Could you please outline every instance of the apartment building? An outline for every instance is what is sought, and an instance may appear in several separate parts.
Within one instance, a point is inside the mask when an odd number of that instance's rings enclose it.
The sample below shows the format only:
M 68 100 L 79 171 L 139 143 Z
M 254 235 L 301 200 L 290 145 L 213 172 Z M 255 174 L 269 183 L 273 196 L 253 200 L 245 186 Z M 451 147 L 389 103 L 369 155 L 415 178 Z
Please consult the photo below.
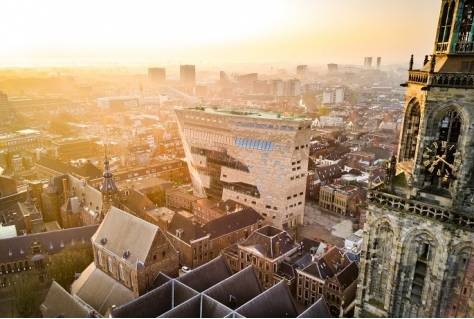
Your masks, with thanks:
M 179 108 L 175 109 L 195 196 L 210 197 L 225 200 L 230 199 L 251 207 L 262 214 L 269 223 L 276 227 L 289 228 L 303 221 L 309 146 L 311 121 L 297 117 L 285 118 L 278 114 L 258 111 L 198 108 Z

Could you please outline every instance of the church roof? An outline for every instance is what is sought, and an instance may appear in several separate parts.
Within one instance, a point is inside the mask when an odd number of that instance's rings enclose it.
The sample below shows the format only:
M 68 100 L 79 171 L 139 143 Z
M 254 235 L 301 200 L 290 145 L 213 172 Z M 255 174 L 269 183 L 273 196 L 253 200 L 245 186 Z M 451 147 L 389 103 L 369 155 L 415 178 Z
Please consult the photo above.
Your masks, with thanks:
M 273 286 L 263 293 L 248 302 L 242 306 L 236 309 L 236 312 L 245 317 L 250 318 L 248 317 L 256 318 L 271 317 L 275 318 L 280 317 L 292 317 L 294 318 L 299 316 L 292 298 L 291 293 L 287 284 L 285 281 L 281 281 Z
M 234 275 L 222 281 L 218 284 L 204 291 L 204 293 L 227 307 L 231 309 L 235 309 L 243 305 L 259 295 L 263 292 L 262 288 L 254 270 L 253 267 L 247 267 Z M 228 297 L 232 295 L 232 298 Z
M 60 286 L 57 282 L 53 281 L 44 301 L 40 307 L 44 318 L 56 318 L 60 317 L 67 318 L 84 318 L 89 317 L 92 310 L 82 303 Z
M 122 258 L 124 251 L 129 251 L 128 261 L 136 267 L 139 261 L 144 263 L 152 246 L 157 233 L 162 230 L 159 227 L 112 206 L 108 213 L 100 225 L 97 231 L 92 237 L 92 243 L 98 246 L 103 246 L 111 253 Z
M 83 272 L 79 278 L 71 285 L 71 292 L 104 316 L 109 308 L 114 305 L 117 306 L 125 304 L 132 301 L 134 298 L 132 291 L 96 267 L 94 263 L 91 263 Z
M 331 315 L 327 306 L 326 302 L 321 298 L 309 307 L 302 313 L 297 317 L 299 318 L 331 318 Z
M 178 278 L 176 280 L 182 283 L 198 292 L 202 292 L 229 277 L 232 276 L 232 273 L 223 257 L 220 255 L 209 262 L 202 265 L 198 267 Z
M 198 295 L 198 293 L 182 284 L 174 280 L 170 280 L 170 281 L 126 304 L 119 306 L 111 310 L 111 315 L 116 318 L 156 318 L 167 312 L 173 308 L 178 306 L 193 297 Z

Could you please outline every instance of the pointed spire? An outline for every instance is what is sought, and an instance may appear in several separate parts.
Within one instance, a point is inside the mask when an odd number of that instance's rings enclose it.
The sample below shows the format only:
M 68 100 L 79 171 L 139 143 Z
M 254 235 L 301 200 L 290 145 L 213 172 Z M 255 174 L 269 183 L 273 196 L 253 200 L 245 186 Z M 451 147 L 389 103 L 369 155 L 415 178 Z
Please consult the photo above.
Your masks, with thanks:
M 436 62 L 436 56 L 434 55 L 432 55 L 431 63 L 430 68 L 430 72 L 433 73 L 435 68 Z
M 409 64 L 409 69 L 410 71 L 413 70 L 414 59 L 414 55 L 412 53 Z
M 429 60 L 428 59 L 428 55 L 425 55 L 425 56 L 424 60 L 423 65 L 426 65 L 427 64 Z
M 27 187 L 27 194 L 26 201 L 24 202 L 28 203 L 31 203 L 32 201 L 31 193 L 31 189 L 29 185 Z

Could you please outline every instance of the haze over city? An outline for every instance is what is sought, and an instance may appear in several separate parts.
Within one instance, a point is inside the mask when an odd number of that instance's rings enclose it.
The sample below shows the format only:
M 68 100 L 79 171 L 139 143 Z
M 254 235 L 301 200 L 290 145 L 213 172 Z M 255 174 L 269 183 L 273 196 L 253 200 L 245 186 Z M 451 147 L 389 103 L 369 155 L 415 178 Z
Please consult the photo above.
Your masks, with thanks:
M 0 67 L 105 64 L 115 63 L 124 64 L 175 64 L 188 63 L 204 65 L 212 65 L 226 63 L 319 63 L 362 64 L 363 56 L 382 56 L 385 64 L 406 62 L 412 53 L 421 56 L 431 53 L 439 9 L 439 1 L 421 0 L 377 1 L 373 0 L 351 1 L 225 1 L 174 1 L 170 2 L 146 1 L 35 1 L 23 0 L 3 2 L 0 28 L 3 32 L 0 50 Z

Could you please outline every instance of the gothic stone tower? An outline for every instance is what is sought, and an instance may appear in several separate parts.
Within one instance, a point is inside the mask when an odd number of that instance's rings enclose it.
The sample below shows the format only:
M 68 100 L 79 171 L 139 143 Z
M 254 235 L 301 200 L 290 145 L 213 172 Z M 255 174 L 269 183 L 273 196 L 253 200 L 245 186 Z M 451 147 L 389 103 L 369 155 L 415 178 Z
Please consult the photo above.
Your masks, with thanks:
M 399 146 L 396 176 L 390 178 L 391 184 L 381 188 L 369 190 L 366 205 L 366 222 L 364 226 L 364 241 L 356 305 L 356 315 L 399 317 L 474 317 L 474 93 L 474 33 L 473 18 L 474 0 L 442 0 L 434 51 L 429 60 L 427 55 L 420 70 L 413 70 L 413 55 L 410 61 L 408 81 L 401 85 L 406 87 L 405 111 Z

